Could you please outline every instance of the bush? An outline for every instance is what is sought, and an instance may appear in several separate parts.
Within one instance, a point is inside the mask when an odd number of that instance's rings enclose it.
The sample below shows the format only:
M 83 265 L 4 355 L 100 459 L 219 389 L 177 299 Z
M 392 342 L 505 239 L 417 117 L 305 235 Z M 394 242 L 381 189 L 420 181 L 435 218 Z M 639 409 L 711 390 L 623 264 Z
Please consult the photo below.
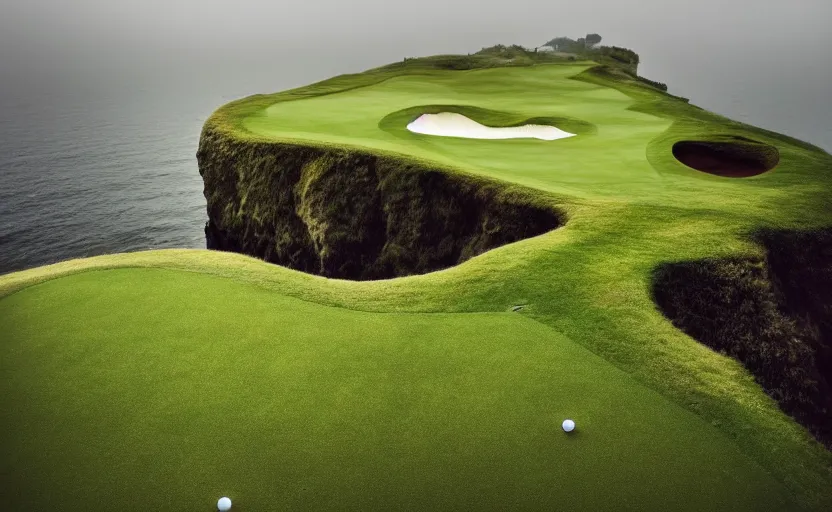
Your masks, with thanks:
M 584 45 L 580 44 L 576 41 L 570 38 L 566 37 L 556 37 L 545 43 L 543 46 L 550 46 L 558 51 L 565 52 L 572 52 L 579 51 L 584 49 Z
M 637 80 L 650 86 L 665 92 L 668 90 L 668 86 L 664 83 L 651 80 L 641 76 L 636 77 Z
M 597 49 L 601 55 L 612 58 L 612 59 L 625 64 L 632 64 L 637 65 L 639 62 L 639 55 L 632 50 L 614 46 L 602 46 Z

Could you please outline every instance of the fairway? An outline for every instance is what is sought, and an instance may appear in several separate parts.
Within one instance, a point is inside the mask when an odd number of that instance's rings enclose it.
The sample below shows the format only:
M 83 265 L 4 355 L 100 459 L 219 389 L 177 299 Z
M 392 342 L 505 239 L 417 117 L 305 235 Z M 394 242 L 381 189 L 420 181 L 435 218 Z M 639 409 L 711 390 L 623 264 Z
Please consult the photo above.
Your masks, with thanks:
M 171 270 L 131 269 L 85 273 L 44 283 L 0 300 L 0 318 L 6 328 L 0 376 L 6 384 L 2 405 L 2 426 L 7 435 L 2 467 L 10 509 L 56 510 L 78 499 L 96 503 L 106 496 L 109 509 L 209 509 L 215 496 L 228 495 L 244 510 L 339 508 L 360 509 L 507 508 L 651 509 L 700 510 L 707 508 L 784 510 L 788 505 L 783 488 L 712 426 L 680 408 L 551 329 L 512 313 L 423 315 L 366 313 L 316 305 L 223 278 Z M 565 417 L 575 418 L 579 430 L 567 436 L 559 426 Z M 87 494 L 92 485 L 99 498 Z
M 670 126 L 669 120 L 627 110 L 633 101 L 622 93 L 609 88 L 567 79 L 588 67 L 564 65 L 517 69 L 508 68 L 481 70 L 426 78 L 418 74 L 391 78 L 375 85 L 296 101 L 281 101 L 243 120 L 243 126 L 255 135 L 306 141 L 323 141 L 393 152 L 431 160 L 471 172 L 551 191 L 583 195 L 629 195 L 658 181 L 658 176 L 644 157 L 647 143 Z M 498 142 L 413 135 L 406 131 L 406 121 L 385 131 L 378 123 L 389 114 L 421 105 L 440 105 L 469 106 L 504 112 L 519 118 L 567 116 L 598 126 L 598 134 L 562 139 L 555 144 L 537 140 L 517 139 Z
M 767 245 L 769 231 L 810 237 L 832 225 L 832 155 L 803 142 L 713 114 L 631 76 L 587 60 L 461 70 L 439 69 L 447 57 L 416 59 L 275 94 L 250 96 L 219 108 L 204 126 L 197 157 L 205 188 L 208 246 L 222 250 L 159 250 L 75 260 L 0 276 L 0 368 L 3 444 L 0 494 L 13 509 L 75 511 L 104 499 L 117 510 L 212 510 L 220 496 L 229 496 L 240 510 L 350 509 L 355 510 L 832 510 L 832 452 L 818 441 L 816 417 L 801 417 L 783 406 L 792 388 L 764 388 L 766 374 L 729 350 L 736 339 L 755 349 L 762 337 L 691 314 L 685 318 L 726 345 L 693 338 L 657 302 L 657 275 L 670 264 L 690 269 L 691 279 L 667 279 L 672 304 L 725 304 L 726 319 L 741 319 L 794 348 L 822 329 L 798 329 L 814 309 L 781 320 L 779 284 L 821 288 L 829 274 L 820 262 Z M 553 140 L 466 138 L 415 133 L 406 127 L 422 117 L 467 118 L 487 131 L 536 126 L 574 135 Z M 772 342 L 761 361 L 814 363 L 815 352 L 790 352 Z M 783 373 L 813 385 L 814 374 L 784 366 Z M 726 272 L 707 282 L 701 261 Z M 560 426 L 569 417 L 578 427 L 568 435 Z M 701 285 L 701 295 L 683 295 L 691 284 Z M 782 268 L 817 270 L 793 277 Z M 730 287 L 744 279 L 746 296 Z

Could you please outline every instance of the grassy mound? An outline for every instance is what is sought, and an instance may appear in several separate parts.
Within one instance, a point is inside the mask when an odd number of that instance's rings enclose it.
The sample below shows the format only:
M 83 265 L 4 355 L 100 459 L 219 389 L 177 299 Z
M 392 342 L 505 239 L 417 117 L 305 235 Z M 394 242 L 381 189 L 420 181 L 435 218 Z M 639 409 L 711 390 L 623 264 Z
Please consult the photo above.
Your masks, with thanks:
M 0 277 L 0 377 L 4 381 L 2 491 L 14 508 L 65 510 L 106 499 L 123 509 L 211 507 L 223 493 L 243 508 L 547 508 L 659 510 L 829 510 L 832 506 L 832 453 L 815 440 L 824 434 L 789 408 L 811 431 L 781 410 L 776 390 L 811 392 L 809 370 L 823 374 L 828 326 L 825 267 L 810 262 L 827 245 L 785 233 L 818 233 L 832 225 L 832 156 L 804 142 L 711 114 L 612 64 L 532 56 L 511 47 L 477 55 L 417 59 L 280 93 L 254 96 L 223 106 L 206 122 L 198 156 L 209 207 L 209 234 L 228 247 L 308 271 L 298 272 L 248 256 L 218 251 L 153 251 L 72 261 Z M 741 262 L 728 270 L 724 316 L 793 334 L 783 353 L 796 361 L 770 382 L 673 325 L 654 303 L 655 271 L 671 262 Z M 555 143 L 526 139 L 500 141 L 421 136 L 405 130 L 411 115 L 448 107 L 497 127 L 539 119 L 578 134 Z M 777 149 L 777 170 L 739 181 L 704 173 L 677 161 L 672 148 L 681 141 L 752 141 Z M 706 297 L 712 287 L 681 279 L 663 288 L 690 312 L 686 297 Z M 733 330 L 721 346 L 753 353 L 755 340 Z M 307 272 L 367 279 L 447 267 L 440 271 L 380 280 L 327 279 Z M 766 329 L 765 346 L 777 355 L 782 340 Z M 569 415 L 579 426 L 567 437 L 558 426 Z M 748 239 L 754 231 L 772 234 L 761 243 Z M 719 265 L 694 275 L 722 276 Z M 769 314 L 767 324 L 747 312 Z
M 747 177 L 759 175 L 776 167 L 779 161 L 779 153 L 776 147 L 747 140 L 740 139 L 731 142 L 717 141 L 680 141 L 673 145 L 673 154 L 679 161 L 692 168 L 715 175 L 727 177 Z

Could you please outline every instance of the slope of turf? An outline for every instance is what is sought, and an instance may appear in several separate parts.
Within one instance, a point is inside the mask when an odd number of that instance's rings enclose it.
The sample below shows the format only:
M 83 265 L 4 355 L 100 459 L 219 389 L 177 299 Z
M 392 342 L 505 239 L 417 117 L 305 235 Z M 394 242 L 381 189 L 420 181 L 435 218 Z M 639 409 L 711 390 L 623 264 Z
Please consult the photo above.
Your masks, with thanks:
M 766 248 L 765 258 L 723 258 L 665 264 L 656 269 L 654 293 L 657 304 L 674 324 L 701 342 L 741 361 L 782 408 L 804 425 L 825 445 L 832 448 L 832 294 L 832 229 L 807 232 L 760 232 L 756 237 Z
M 214 497 L 228 494 L 244 510 L 340 508 L 357 509 L 515 508 L 642 509 L 702 510 L 706 508 L 783 510 L 791 505 L 783 488 L 713 426 L 642 386 L 625 373 L 548 328 L 513 313 L 420 315 L 365 313 L 307 303 L 224 278 L 158 269 L 127 269 L 77 274 L 35 286 L 0 300 L 0 315 L 6 328 L 0 374 L 6 386 L 2 401 L 4 503 L 15 510 L 65 510 L 70 503 L 85 502 L 91 509 L 146 510 L 209 509 Z M 576 418 L 580 430 L 568 436 L 558 426 L 565 417 Z
M 149 485 L 182 508 L 208 506 L 223 492 L 251 510 L 270 508 L 263 497 L 291 507 L 306 501 L 320 507 L 337 507 L 342 499 L 358 508 L 482 508 L 495 502 L 506 509 L 545 503 L 545 508 L 679 510 L 832 509 L 832 455 L 778 407 L 739 362 L 713 351 L 678 330 L 657 310 L 652 294 L 654 269 L 668 263 L 718 258 L 763 258 L 765 250 L 749 235 L 763 228 L 811 230 L 832 225 L 832 157 L 811 145 L 714 115 L 612 70 L 583 62 L 462 71 L 407 64 L 344 76 L 281 94 L 252 96 L 220 108 L 205 125 L 199 156 L 212 221 L 240 237 L 262 236 L 263 243 L 294 244 L 291 233 L 274 229 L 281 201 L 296 197 L 294 177 L 318 161 L 383 158 L 387 177 L 435 173 L 532 204 L 546 204 L 565 213 L 563 228 L 491 250 L 444 271 L 390 280 L 357 282 L 323 279 L 239 255 L 206 251 L 156 251 L 72 261 L 0 277 L 0 344 L 5 407 L 2 428 L 17 437 L 4 438 L 3 493 L 19 502 L 75 511 L 71 497 L 94 498 L 104 491 L 124 505 Z M 775 169 L 751 178 L 725 178 L 690 169 L 674 157 L 672 147 L 680 141 L 722 141 L 742 138 L 776 148 L 780 159 Z M 578 135 L 561 141 L 483 141 L 424 136 L 407 132 L 407 120 L 439 108 L 461 113 L 490 126 L 512 126 L 537 118 Z M 312 198 L 320 205 L 339 195 L 357 209 L 368 201 L 345 173 Z M 553 427 L 567 414 L 578 420 L 578 435 L 565 439 Z M 302 226 L 352 234 L 331 215 Z M 392 211 L 404 230 L 424 205 L 414 200 L 412 210 Z M 46 481 L 53 491 L 41 497 L 13 493 Z M 131 270 L 87 272 L 128 267 L 186 270 L 189 274 Z M 216 412 L 249 414 L 244 422 L 216 417 Z M 194 475 L 172 476 L 185 464 L 193 464 Z M 134 475 L 132 488 L 113 475 Z M 218 463 L 209 445 L 231 462 Z M 131 407 L 150 416 L 122 414 Z M 97 473 L 66 468 L 94 466 Z M 144 354 L 153 364 L 136 366 Z M 95 435 L 72 437 L 84 429 Z

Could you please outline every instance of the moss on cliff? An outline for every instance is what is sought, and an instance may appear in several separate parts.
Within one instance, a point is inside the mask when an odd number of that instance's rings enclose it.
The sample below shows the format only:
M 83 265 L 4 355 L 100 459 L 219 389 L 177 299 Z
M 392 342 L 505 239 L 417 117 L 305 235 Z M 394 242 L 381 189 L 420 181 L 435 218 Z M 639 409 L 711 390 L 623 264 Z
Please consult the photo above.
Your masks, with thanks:
M 328 148 L 279 143 L 256 143 L 237 141 L 217 130 L 205 129 L 198 154 L 199 168 L 204 180 L 209 220 L 205 230 L 209 247 L 252 255 L 284 266 L 329 277 L 361 280 L 380 279 L 428 272 L 455 265 L 495 247 L 541 234 L 562 225 L 566 217 L 546 195 L 518 187 L 429 167 L 421 163 L 340 148 Z
M 654 296 L 662 311 L 678 327 L 697 340 L 742 362 L 783 409 L 811 431 L 823 443 L 832 448 L 832 229 L 808 232 L 774 231 L 761 232 L 756 238 L 766 249 L 765 259 L 742 258 L 701 260 L 663 265 L 657 270 L 654 285 Z

